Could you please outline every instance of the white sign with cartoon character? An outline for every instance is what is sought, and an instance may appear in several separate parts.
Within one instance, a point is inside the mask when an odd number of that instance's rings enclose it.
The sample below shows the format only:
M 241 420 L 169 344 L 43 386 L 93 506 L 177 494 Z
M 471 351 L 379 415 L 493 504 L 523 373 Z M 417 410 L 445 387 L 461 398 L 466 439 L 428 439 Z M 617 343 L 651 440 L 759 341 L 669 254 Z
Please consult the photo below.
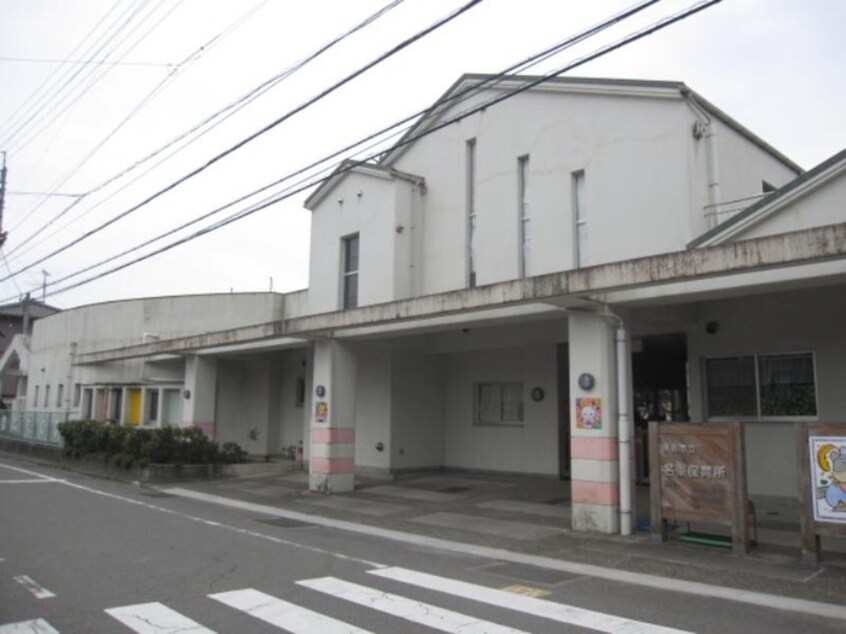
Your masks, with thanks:
M 811 471 L 815 520 L 821 522 L 833 522 L 846 524 L 846 437 L 812 437 L 809 440 Z

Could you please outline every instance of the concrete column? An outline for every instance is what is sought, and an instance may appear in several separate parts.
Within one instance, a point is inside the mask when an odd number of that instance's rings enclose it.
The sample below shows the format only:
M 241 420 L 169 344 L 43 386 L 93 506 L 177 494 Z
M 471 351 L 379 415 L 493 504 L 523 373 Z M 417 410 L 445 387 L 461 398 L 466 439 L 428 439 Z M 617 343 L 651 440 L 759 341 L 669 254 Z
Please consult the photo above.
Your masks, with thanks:
M 183 390 L 182 427 L 198 426 L 209 438 L 214 438 L 214 431 L 217 378 L 217 359 L 195 355 L 186 357 L 184 384 Z
M 616 366 L 613 323 L 606 318 L 590 313 L 569 313 L 568 318 L 569 364 L 570 370 L 572 525 L 574 530 L 614 534 L 619 532 L 619 465 L 617 431 L 617 405 Z M 587 374 L 592 377 L 594 384 L 588 388 Z M 579 377 L 584 380 L 580 386 Z
M 335 341 L 319 341 L 315 344 L 313 368 L 313 389 L 311 418 L 309 464 L 309 490 L 325 492 L 345 492 L 354 490 L 355 449 L 356 381 L 356 355 L 349 345 Z

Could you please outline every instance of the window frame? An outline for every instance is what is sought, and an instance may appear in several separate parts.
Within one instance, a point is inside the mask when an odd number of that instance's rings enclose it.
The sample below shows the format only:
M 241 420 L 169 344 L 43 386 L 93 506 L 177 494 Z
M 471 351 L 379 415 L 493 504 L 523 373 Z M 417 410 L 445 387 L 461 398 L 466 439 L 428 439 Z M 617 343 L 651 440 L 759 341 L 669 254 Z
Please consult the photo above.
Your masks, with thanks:
M 356 232 L 342 237 L 341 286 L 341 305 L 342 309 L 348 309 L 357 308 L 359 304 L 360 289 L 359 282 L 361 247 L 360 233 Z M 354 242 L 356 246 L 355 263 L 357 268 L 351 269 L 350 246 Z M 351 301 L 350 294 L 352 280 L 354 280 L 355 286 L 355 296 Z
M 588 251 L 588 213 L 586 195 L 586 176 L 584 168 L 571 173 L 573 232 L 573 261 L 575 269 L 580 269 L 589 266 Z
M 743 421 L 759 421 L 764 422 L 783 421 L 787 422 L 800 421 L 819 421 L 819 405 L 818 374 L 815 350 L 793 350 L 791 351 L 767 352 L 756 352 L 702 356 L 702 401 L 705 420 L 717 422 L 738 420 Z M 814 406 L 815 414 L 811 415 L 762 415 L 760 363 L 761 358 L 785 356 L 806 356 L 810 356 L 813 375 L 814 399 Z M 707 364 L 709 360 L 734 359 L 752 358 L 753 362 L 756 415 L 722 415 L 711 416 L 709 409 L 709 378 Z
M 526 154 L 518 157 L 518 203 L 519 259 L 519 276 L 524 278 L 532 275 L 531 223 L 532 219 L 530 196 L 530 155 Z
M 473 415 L 473 426 L 488 427 L 497 427 L 520 428 L 525 426 L 526 411 L 525 406 L 525 388 L 522 380 L 503 380 L 499 381 L 481 381 L 473 383 L 472 389 Z M 484 386 L 499 386 L 500 390 L 500 402 L 499 407 L 500 413 L 499 420 L 492 420 L 488 419 L 482 420 L 481 415 L 481 392 Z M 508 385 L 515 386 L 519 386 L 520 401 L 519 402 L 519 419 L 504 419 L 504 397 L 505 391 L 503 388 Z
M 465 153 L 466 222 L 466 262 L 467 274 L 466 283 L 469 288 L 474 288 L 477 284 L 477 263 L 478 231 L 476 203 L 477 148 L 476 137 L 466 140 Z

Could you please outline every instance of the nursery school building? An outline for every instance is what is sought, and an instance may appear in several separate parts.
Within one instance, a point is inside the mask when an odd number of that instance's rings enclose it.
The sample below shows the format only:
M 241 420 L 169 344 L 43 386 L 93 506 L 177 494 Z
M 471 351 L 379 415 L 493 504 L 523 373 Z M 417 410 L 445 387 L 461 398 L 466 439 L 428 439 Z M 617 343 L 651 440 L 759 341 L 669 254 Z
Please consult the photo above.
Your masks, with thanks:
M 806 172 L 763 140 L 681 82 L 569 78 L 549 80 L 487 108 L 490 99 L 525 86 L 533 78 L 517 76 L 493 84 L 487 75 L 465 75 L 438 100 L 395 147 L 373 163 L 344 162 L 305 202 L 312 215 L 309 288 L 295 293 L 222 294 L 137 299 L 77 307 L 38 320 L 30 334 L 17 335 L 0 361 L 1 374 L 18 378 L 14 409 L 39 415 L 116 421 L 139 426 L 198 425 L 218 442 L 235 441 L 254 456 L 303 452 L 313 490 L 351 491 L 355 473 L 384 477 L 408 471 L 450 469 L 535 475 L 570 479 L 573 529 L 616 533 L 631 523 L 631 481 L 645 476 L 645 421 L 742 421 L 749 495 L 797 498 L 799 483 L 794 421 L 846 422 L 846 150 Z

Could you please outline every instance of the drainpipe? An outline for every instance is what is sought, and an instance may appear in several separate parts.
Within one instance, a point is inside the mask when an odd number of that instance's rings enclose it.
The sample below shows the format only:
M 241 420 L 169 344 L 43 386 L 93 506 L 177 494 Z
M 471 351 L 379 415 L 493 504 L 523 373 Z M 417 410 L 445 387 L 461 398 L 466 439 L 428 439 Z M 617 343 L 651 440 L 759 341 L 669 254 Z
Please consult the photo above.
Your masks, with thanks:
M 718 157 L 718 141 L 712 119 L 704 108 L 698 103 L 690 90 L 685 87 L 681 92 L 696 116 L 697 120 L 693 127 L 693 138 L 698 140 L 704 137 L 706 145 L 706 151 L 708 191 L 708 208 L 713 212 L 707 218 L 708 228 L 712 228 L 720 223 L 719 216 L 722 196 L 721 191 Z
M 617 377 L 618 427 L 619 481 L 620 505 L 620 533 L 624 536 L 632 535 L 634 501 L 632 483 L 634 476 L 631 455 L 633 433 L 632 420 L 629 410 L 630 402 L 629 376 L 630 358 L 627 343 L 628 337 L 623 318 L 611 311 L 608 305 L 603 305 L 603 311 L 596 314 L 607 318 L 616 324 L 615 338 Z
M 620 508 L 621 535 L 627 536 L 632 534 L 632 511 L 633 503 L 631 445 L 632 433 L 632 421 L 629 410 L 630 398 L 630 392 L 628 379 L 630 358 L 627 345 L 627 334 L 622 318 L 619 322 L 616 330 L 616 338 L 618 397 L 618 432 Z

